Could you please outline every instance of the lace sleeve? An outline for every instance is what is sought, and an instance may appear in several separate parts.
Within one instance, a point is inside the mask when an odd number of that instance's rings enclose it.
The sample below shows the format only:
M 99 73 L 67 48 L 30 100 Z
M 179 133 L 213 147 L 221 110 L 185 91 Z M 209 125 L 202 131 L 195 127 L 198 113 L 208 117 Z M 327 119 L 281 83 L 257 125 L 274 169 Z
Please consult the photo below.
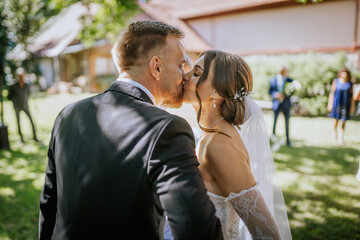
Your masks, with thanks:
M 257 188 L 258 183 L 255 186 L 247 190 L 242 191 L 237 194 L 232 193 L 227 197 L 225 201 L 229 201 L 234 209 L 247 227 L 254 240 L 268 240 L 273 239 L 275 240 L 280 239 L 279 231 L 275 221 L 268 208 L 264 200 L 262 195 Z

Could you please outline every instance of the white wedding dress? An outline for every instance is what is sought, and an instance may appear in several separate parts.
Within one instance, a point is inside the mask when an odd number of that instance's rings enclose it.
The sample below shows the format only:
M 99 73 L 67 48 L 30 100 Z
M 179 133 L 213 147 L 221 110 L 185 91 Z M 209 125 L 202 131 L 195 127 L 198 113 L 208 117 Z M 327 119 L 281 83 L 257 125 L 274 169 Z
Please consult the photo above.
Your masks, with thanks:
M 208 194 L 216 209 L 216 215 L 221 221 L 224 238 L 226 240 L 275 239 L 291 240 L 292 238 L 281 187 L 277 178 L 275 166 L 266 129 L 265 121 L 261 110 L 248 95 L 245 99 L 246 107 L 245 122 L 241 127 L 239 133 L 248 151 L 250 158 L 251 170 L 257 183 L 254 187 L 244 190 L 239 193 L 232 193 L 225 198 L 210 192 Z
M 276 224 L 263 199 L 261 194 L 257 188 L 258 184 L 252 188 L 236 194 L 231 193 L 227 198 L 208 192 L 208 194 L 216 209 L 216 215 L 219 219 L 222 225 L 224 240 L 236 240 L 251 239 L 252 234 L 253 239 L 280 239 L 280 238 Z M 247 227 L 248 225 L 251 233 L 251 235 Z

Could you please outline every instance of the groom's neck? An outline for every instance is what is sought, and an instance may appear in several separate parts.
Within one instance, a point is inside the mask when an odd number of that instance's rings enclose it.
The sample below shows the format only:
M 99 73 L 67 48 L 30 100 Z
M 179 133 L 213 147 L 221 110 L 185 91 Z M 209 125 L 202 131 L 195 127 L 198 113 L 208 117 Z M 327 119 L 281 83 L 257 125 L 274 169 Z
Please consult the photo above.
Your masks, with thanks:
M 149 90 L 154 97 L 157 103 L 159 103 L 159 99 L 158 94 L 159 96 L 156 86 L 156 81 L 154 81 L 150 75 L 143 69 L 139 67 L 134 67 L 124 71 L 122 71 L 120 75 L 120 77 L 127 78 L 137 82 L 144 86 L 145 88 Z

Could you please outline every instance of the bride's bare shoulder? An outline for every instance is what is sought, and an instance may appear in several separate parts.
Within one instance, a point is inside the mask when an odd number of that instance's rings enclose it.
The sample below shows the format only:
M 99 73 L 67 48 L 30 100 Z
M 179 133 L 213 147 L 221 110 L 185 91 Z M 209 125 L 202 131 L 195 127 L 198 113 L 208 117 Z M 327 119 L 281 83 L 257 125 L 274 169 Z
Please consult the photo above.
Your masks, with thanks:
M 227 131 L 225 134 L 221 133 L 212 134 L 209 138 L 206 145 L 206 149 L 205 153 L 207 158 L 209 157 L 214 160 L 221 159 L 225 156 L 230 157 L 229 160 L 236 160 L 234 161 L 243 160 L 248 162 L 249 158 L 248 153 L 244 144 L 241 138 L 236 130 L 234 131 Z
M 241 190 L 247 189 L 254 186 L 255 181 L 251 172 L 251 170 L 248 153 L 243 143 L 233 136 L 233 138 L 219 133 L 211 137 L 206 146 L 205 158 L 208 174 L 214 179 L 221 192 L 226 196 L 231 192 L 238 192 Z M 240 135 L 239 137 L 241 141 Z

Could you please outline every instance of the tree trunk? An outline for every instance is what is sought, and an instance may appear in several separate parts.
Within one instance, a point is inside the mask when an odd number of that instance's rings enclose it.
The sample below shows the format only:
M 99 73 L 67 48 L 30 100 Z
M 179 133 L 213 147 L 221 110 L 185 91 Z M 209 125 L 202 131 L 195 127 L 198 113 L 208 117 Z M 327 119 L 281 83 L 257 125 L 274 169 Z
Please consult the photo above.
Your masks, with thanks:
M 4 70 L 4 66 L 3 61 L 0 60 L 0 114 L 1 118 L 0 127 L 0 149 L 10 149 L 10 147 L 8 137 L 8 132 L 7 127 L 4 123 L 3 98 L 3 91 L 4 75 L 5 77 Z

